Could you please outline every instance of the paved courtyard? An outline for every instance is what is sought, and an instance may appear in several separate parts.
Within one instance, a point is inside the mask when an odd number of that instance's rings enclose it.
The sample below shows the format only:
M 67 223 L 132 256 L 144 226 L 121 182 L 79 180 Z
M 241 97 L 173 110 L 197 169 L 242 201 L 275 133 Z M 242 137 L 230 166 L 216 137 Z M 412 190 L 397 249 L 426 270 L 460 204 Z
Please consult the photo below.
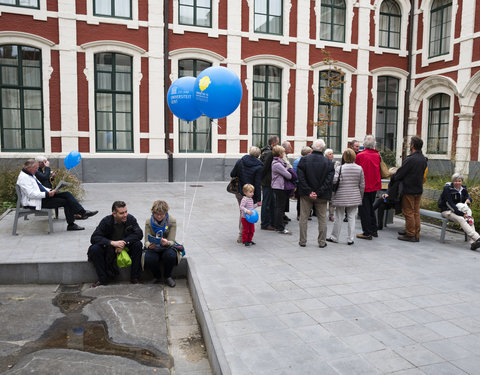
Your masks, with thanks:
M 248 248 L 236 243 L 238 232 L 238 213 L 235 197 L 225 191 L 226 183 L 210 182 L 156 183 L 85 184 L 87 195 L 83 206 L 101 211 L 97 216 L 81 223 L 87 230 L 80 232 L 66 232 L 63 216 L 55 223 L 55 233 L 47 235 L 48 219 L 36 217 L 19 223 L 18 236 L 11 236 L 13 213 L 6 215 L 0 222 L 2 241 L 0 256 L 1 262 L 18 266 L 47 262 L 85 262 L 90 235 L 102 216 L 109 214 L 112 200 L 125 199 L 130 212 L 142 223 L 149 215 L 149 208 L 155 199 L 165 199 L 171 206 L 170 212 L 178 221 L 177 240 L 186 246 L 189 269 L 188 279 L 214 372 L 226 374 L 432 374 L 480 374 L 480 253 L 470 251 L 461 234 L 447 233 L 446 244 L 439 243 L 440 231 L 436 228 L 422 224 L 421 243 L 407 243 L 396 240 L 397 232 L 404 224 L 399 218 L 372 241 L 356 240 L 354 246 L 347 246 L 344 231 L 338 244 L 330 244 L 321 250 L 316 243 L 316 220 L 309 222 L 308 242 L 305 248 L 298 247 L 298 224 L 293 200 L 289 215 L 293 221 L 287 226 L 294 234 L 289 236 L 260 230 L 258 223 L 254 239 L 256 245 Z

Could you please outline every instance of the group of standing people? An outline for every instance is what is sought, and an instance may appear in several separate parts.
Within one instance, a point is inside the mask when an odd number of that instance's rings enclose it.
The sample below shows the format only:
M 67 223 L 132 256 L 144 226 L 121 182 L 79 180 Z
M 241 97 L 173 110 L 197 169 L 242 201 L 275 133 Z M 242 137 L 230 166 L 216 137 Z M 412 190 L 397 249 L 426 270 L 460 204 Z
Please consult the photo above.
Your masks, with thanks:
M 422 154 L 423 140 L 417 136 L 411 137 L 409 145 L 410 153 L 404 160 L 401 167 L 389 169 L 391 180 L 387 191 L 379 198 L 378 193 L 382 188 L 382 158 L 375 148 L 376 142 L 374 135 L 366 135 L 363 144 L 363 150 L 360 152 L 360 142 L 353 140 L 343 154 L 341 163 L 333 161 L 333 152 L 325 149 L 325 142 L 318 138 L 311 146 L 302 148 L 301 156 L 291 166 L 287 157 L 287 147 L 292 148 L 287 141 L 280 146 L 278 137 L 274 136 L 270 137 L 267 145 L 261 151 L 256 147 L 252 147 L 249 153 L 237 162 L 231 173 L 232 177 L 239 176 L 241 186 L 248 182 L 253 188 L 252 200 L 249 210 L 261 205 L 261 230 L 274 230 L 281 234 L 292 234 L 285 227 L 287 220 L 285 212 L 294 189 L 297 200 L 297 217 L 299 221 L 299 246 L 306 247 L 308 221 L 313 211 L 318 220 L 318 234 L 317 241 L 320 248 L 327 246 L 327 242 L 338 243 L 343 221 L 347 223 L 347 244 L 352 245 L 355 239 L 371 240 L 378 236 L 378 230 L 383 228 L 383 218 L 377 222 L 376 209 L 396 207 L 401 210 L 405 218 L 405 229 L 399 232 L 398 240 L 412 242 L 420 242 L 420 202 L 427 171 L 428 159 Z M 471 213 L 462 211 L 455 204 L 460 203 L 466 205 L 471 203 L 471 198 L 463 184 L 463 176 L 455 176 L 455 181 L 446 185 L 439 204 L 443 216 L 460 224 L 470 238 L 472 250 L 480 247 L 480 235 L 475 232 L 472 222 Z M 355 235 L 355 219 L 358 211 L 361 223 L 362 232 Z M 327 215 L 335 221 L 331 234 L 327 238 Z M 242 215 L 246 212 L 241 202 L 245 195 L 239 192 L 237 197 Z M 245 242 L 241 235 L 243 226 L 240 221 L 238 242 Z

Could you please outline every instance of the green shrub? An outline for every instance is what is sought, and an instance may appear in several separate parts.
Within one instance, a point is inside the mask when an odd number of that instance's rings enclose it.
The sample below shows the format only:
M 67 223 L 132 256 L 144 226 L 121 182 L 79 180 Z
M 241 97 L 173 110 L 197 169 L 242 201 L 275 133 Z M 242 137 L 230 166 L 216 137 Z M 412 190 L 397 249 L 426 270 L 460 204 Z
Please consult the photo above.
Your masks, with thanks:
M 396 167 L 396 156 L 394 152 L 386 148 L 385 149 L 385 150 L 380 151 L 380 156 L 381 154 L 382 159 L 386 164 L 389 168 L 394 167 Z
M 7 209 L 15 207 L 17 199 L 15 188 L 16 181 L 21 169 L 18 165 L 8 164 L 0 166 L 0 213 L 3 213 Z M 80 202 L 85 197 L 85 191 L 80 180 L 74 175 L 64 168 L 56 170 L 57 174 L 55 181 L 59 182 L 63 179 L 65 181 L 72 184 L 66 187 L 61 191 L 70 191 Z

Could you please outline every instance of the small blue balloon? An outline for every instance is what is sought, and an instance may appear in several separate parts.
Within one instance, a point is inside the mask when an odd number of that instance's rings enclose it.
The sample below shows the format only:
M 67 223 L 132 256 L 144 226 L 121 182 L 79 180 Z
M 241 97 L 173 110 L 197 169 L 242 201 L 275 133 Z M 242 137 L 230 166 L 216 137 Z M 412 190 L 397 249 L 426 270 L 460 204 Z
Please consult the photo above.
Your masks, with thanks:
M 257 222 L 259 217 L 257 211 L 253 210 L 252 211 L 252 215 L 249 215 L 247 212 L 245 215 L 246 220 L 250 223 L 255 223 Z
M 222 118 L 227 116 L 234 112 L 241 102 L 242 96 L 242 86 L 240 80 L 236 74 L 230 70 L 224 67 L 217 66 L 215 67 L 210 67 L 202 71 L 198 76 L 195 83 L 195 99 L 198 109 L 205 115 L 214 119 Z
M 81 159 L 81 154 L 77 151 L 72 151 L 65 157 L 64 161 L 64 165 L 66 169 L 71 169 L 78 165 L 80 163 Z
M 194 98 L 194 86 L 196 81 L 195 77 L 181 77 L 173 82 L 168 91 L 167 96 L 167 103 L 172 113 L 179 118 L 186 121 L 193 121 L 202 115 L 202 113 L 197 107 Z

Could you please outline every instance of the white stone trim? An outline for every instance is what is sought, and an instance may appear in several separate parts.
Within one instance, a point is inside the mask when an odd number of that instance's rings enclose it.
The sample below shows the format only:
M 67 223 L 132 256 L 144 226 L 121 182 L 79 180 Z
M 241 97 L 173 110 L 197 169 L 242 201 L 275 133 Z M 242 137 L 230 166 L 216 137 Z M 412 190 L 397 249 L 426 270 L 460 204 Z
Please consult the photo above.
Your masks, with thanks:
M 179 23 L 179 5 L 178 0 L 172 0 L 173 22 L 170 27 L 175 34 L 184 34 L 185 31 L 199 33 L 206 33 L 210 37 L 217 38 L 219 34 L 219 24 L 218 20 L 219 16 L 219 0 L 211 0 L 211 27 L 204 27 L 188 25 L 183 25 Z
M 41 75 L 42 73 L 42 89 L 43 111 L 43 128 L 44 146 L 45 154 L 51 154 L 51 138 L 50 107 L 50 97 L 49 82 L 53 69 L 51 65 L 51 55 L 52 47 L 55 43 L 47 39 L 31 34 L 23 32 L 5 31 L 0 33 L 0 45 L 9 44 L 25 45 L 37 48 L 41 50 L 42 58 Z
M 282 35 L 278 35 L 261 33 L 256 33 L 255 30 L 254 14 L 255 0 L 247 0 L 247 3 L 249 11 L 249 20 L 248 39 L 251 41 L 257 41 L 260 39 L 273 40 L 278 41 L 282 44 L 288 45 L 290 41 L 290 13 L 292 5 L 290 0 L 282 0 L 283 2 L 282 19 L 283 23 L 282 28 Z
M 437 56 L 430 58 L 429 55 L 429 47 L 430 25 L 430 12 L 432 4 L 434 0 L 423 0 L 420 9 L 423 15 L 423 29 L 421 57 L 422 59 L 422 67 L 428 66 L 431 63 L 441 61 L 449 61 L 453 60 L 455 29 L 456 16 L 458 9 L 458 4 L 457 0 L 452 0 L 452 15 L 450 35 L 450 40 L 449 53 L 444 55 Z
M 399 79 L 398 95 L 397 131 L 396 129 L 396 156 L 397 162 L 400 162 L 400 157 L 402 153 L 403 140 L 404 120 L 405 96 L 406 85 L 408 76 L 408 72 L 402 69 L 391 67 L 384 67 L 372 70 L 372 86 L 371 93 L 373 102 L 372 103 L 372 132 L 376 137 L 376 119 L 378 76 L 390 76 Z
M 124 155 L 129 155 L 140 153 L 140 92 L 139 88 L 142 77 L 141 68 L 141 59 L 142 55 L 137 48 L 130 48 L 129 44 L 120 42 L 112 46 L 108 40 L 103 42 L 99 41 L 93 43 L 95 44 L 87 43 L 80 46 L 85 52 L 85 66 L 84 73 L 88 83 L 89 128 L 90 146 L 90 153 L 96 153 L 96 132 L 95 109 L 95 88 L 94 65 L 94 55 L 98 53 L 109 52 L 124 54 L 132 57 L 132 84 L 133 104 L 132 108 L 133 132 L 133 151 L 130 153 L 120 152 Z M 105 155 L 117 154 L 117 152 L 108 153 L 102 152 L 100 154 Z
M 141 55 L 145 54 L 146 52 L 145 50 L 135 45 L 129 43 L 116 40 L 101 40 L 95 41 L 85 43 L 79 46 L 84 50 L 98 47 L 102 49 L 105 45 L 109 45 L 112 48 L 111 51 L 115 50 L 121 53 L 130 54 L 132 50 Z
M 460 103 L 461 107 L 465 106 L 470 107 L 474 106 L 478 96 L 480 93 L 480 71 L 476 72 L 470 79 L 468 83 L 465 87 L 460 96 Z
M 318 88 L 319 84 L 319 76 L 321 71 L 327 71 L 332 69 L 335 67 L 341 68 L 344 73 L 343 95 L 342 114 L 341 145 L 347 144 L 348 137 L 349 117 L 350 101 L 350 97 L 352 90 L 352 76 L 357 72 L 354 68 L 345 63 L 336 62 L 330 66 L 320 62 L 312 65 L 311 68 L 313 72 L 313 77 L 312 90 L 314 94 L 312 102 L 313 104 L 313 121 L 318 121 L 318 112 L 319 92 Z M 309 137 L 309 141 L 313 141 L 318 138 L 316 128 L 313 128 L 313 137 Z
M 315 0 L 314 10 L 315 12 L 315 46 L 318 48 L 323 48 L 326 46 L 331 46 L 341 48 L 345 51 L 351 51 L 353 46 L 351 41 L 352 35 L 352 27 L 354 14 L 353 9 L 358 3 L 354 0 L 345 0 L 345 42 L 336 42 L 330 41 L 320 40 L 320 28 L 321 6 L 321 0 Z
M 7 13 L 26 15 L 32 16 L 35 20 L 39 20 L 46 21 L 47 19 L 47 0 L 39 0 L 39 9 L 35 9 L 23 7 L 4 5 L 0 5 L 0 17 L 2 14 L 2 12 Z
M 259 56 L 254 56 L 244 60 L 244 61 L 247 66 L 247 77 L 245 81 L 246 89 L 244 95 L 248 95 L 248 116 L 247 120 L 248 128 L 248 147 L 252 146 L 252 130 L 253 102 L 253 67 L 257 65 L 267 65 L 274 66 L 282 70 L 281 105 L 280 134 L 280 140 L 288 140 L 287 133 L 288 99 L 288 94 L 290 87 L 290 70 L 295 68 L 295 64 L 289 60 L 275 55 L 261 55 Z
M 178 63 L 180 60 L 189 59 L 201 60 L 209 62 L 214 66 L 219 66 L 225 59 L 221 56 L 211 51 L 198 48 L 183 48 L 185 49 L 172 50 L 169 54 L 171 69 L 169 79 L 172 84 L 178 77 Z M 179 153 L 179 127 L 180 121 L 175 115 L 173 118 L 173 132 L 170 138 L 173 138 L 174 147 L 175 154 L 189 157 L 199 153 Z M 218 127 L 214 125 L 219 120 L 213 120 L 212 125 L 210 130 L 211 134 L 211 151 L 209 154 L 218 154 Z M 201 153 L 201 155 L 208 155 L 205 153 Z M 165 110 L 169 111 L 167 106 Z
M 409 1 L 403 0 L 395 0 L 400 9 L 401 13 L 400 40 L 400 49 L 395 49 L 380 47 L 379 42 L 379 35 L 380 13 L 381 6 L 384 0 L 376 0 L 374 6 L 375 42 L 375 47 L 374 52 L 380 54 L 387 52 L 397 54 L 400 56 L 407 56 L 408 52 L 407 48 L 408 30 L 409 12 L 410 14 L 411 5 Z
M 131 19 L 118 18 L 114 17 L 106 17 L 98 16 L 94 15 L 94 9 L 93 4 L 94 0 L 86 0 L 86 20 L 87 24 L 97 25 L 100 23 L 115 24 L 126 25 L 130 29 L 139 29 L 138 6 L 138 0 L 131 0 L 131 11 L 132 9 Z

